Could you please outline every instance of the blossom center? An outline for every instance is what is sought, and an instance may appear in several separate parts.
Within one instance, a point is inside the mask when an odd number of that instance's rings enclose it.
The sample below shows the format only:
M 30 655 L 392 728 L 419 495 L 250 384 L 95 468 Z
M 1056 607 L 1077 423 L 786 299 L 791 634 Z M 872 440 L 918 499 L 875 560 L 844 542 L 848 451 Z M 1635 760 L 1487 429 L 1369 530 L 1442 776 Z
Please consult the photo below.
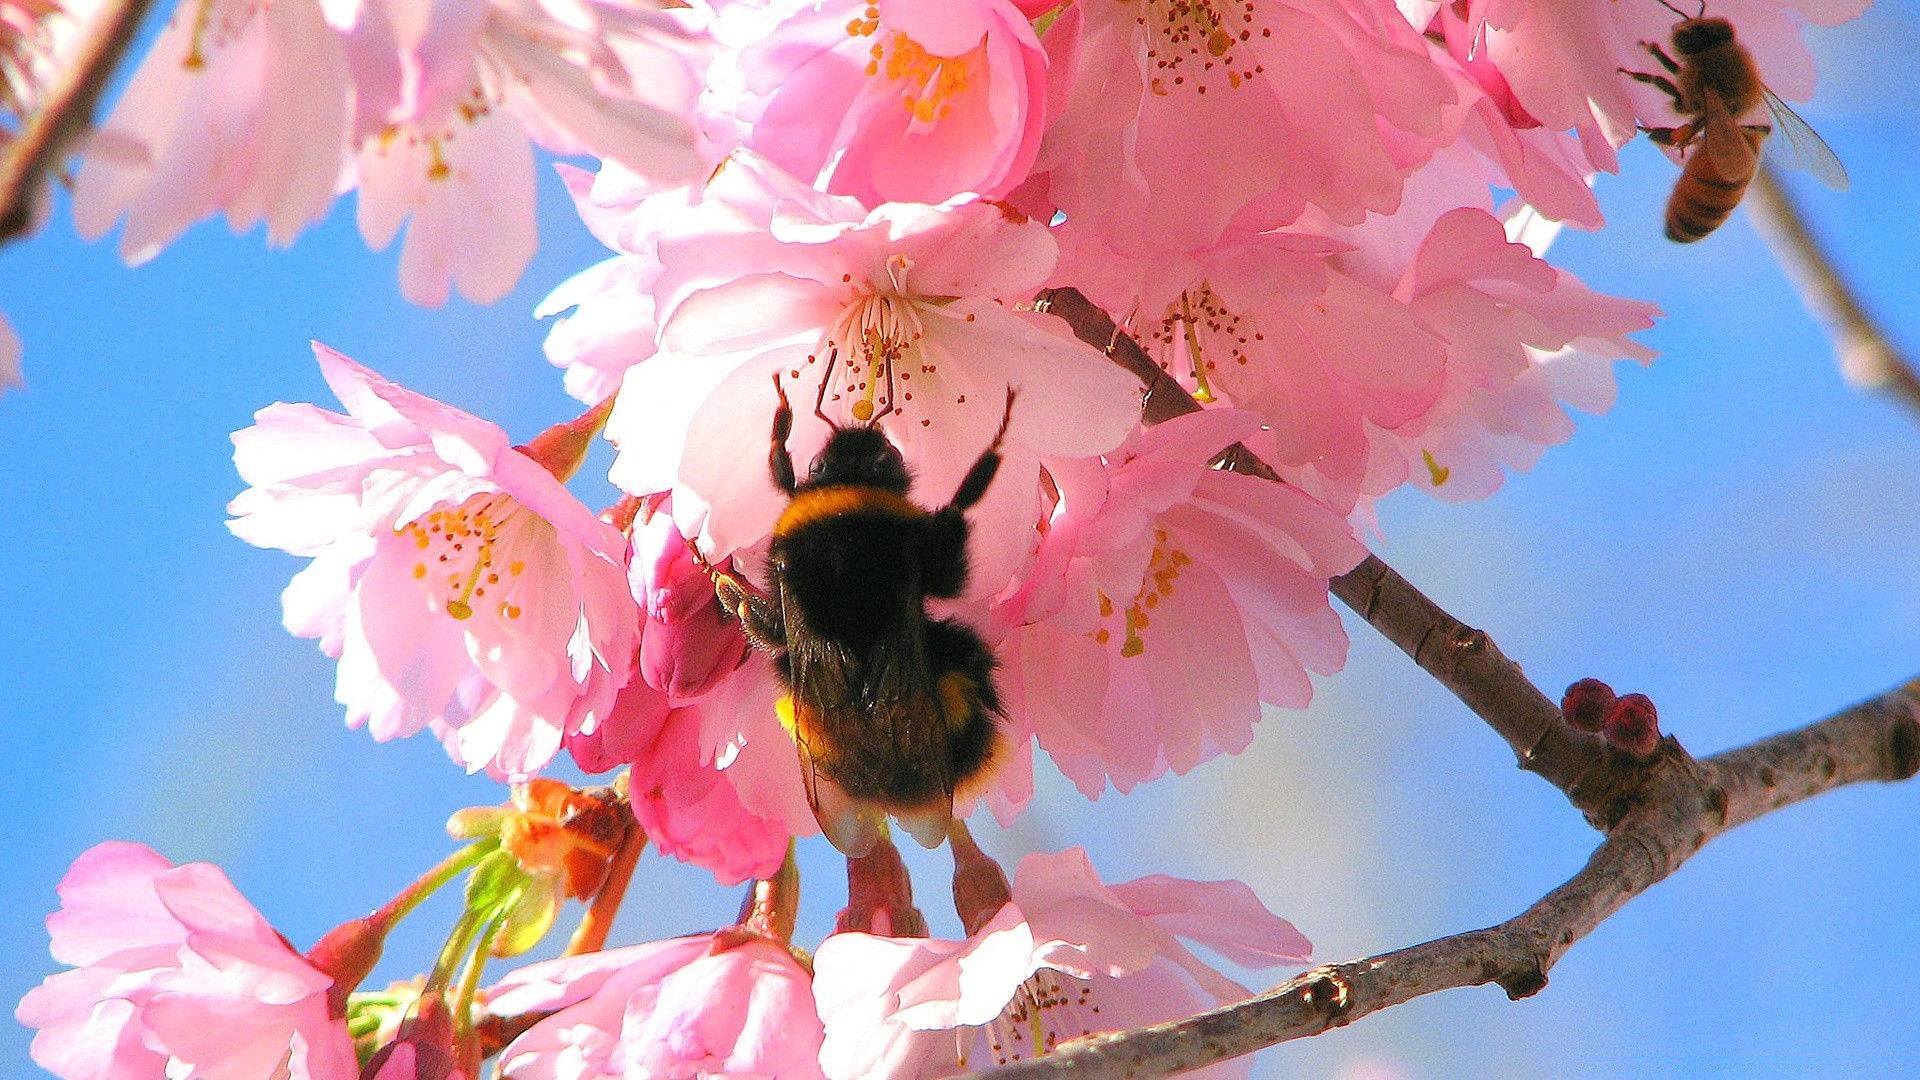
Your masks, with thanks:
M 465 621 L 491 603 L 500 618 L 510 621 L 520 619 L 523 609 L 509 597 L 514 585 L 527 568 L 523 559 L 502 559 L 503 547 L 516 531 L 545 524 L 512 497 L 497 493 L 473 496 L 455 508 L 432 511 L 421 518 L 396 528 L 396 533 L 412 540 L 419 554 L 411 575 L 441 597 L 441 608 L 454 620 Z
M 889 82 L 900 84 L 902 104 L 919 124 L 931 124 L 944 117 L 951 107 L 949 99 L 967 91 L 972 79 L 972 69 L 984 53 L 984 44 L 958 56 L 932 54 L 906 34 L 888 30 L 884 37 L 871 43 L 865 72 L 870 77 L 885 77 Z M 874 37 L 880 30 L 878 7 L 869 5 L 860 16 L 848 22 L 846 30 L 851 37 Z
M 1105 592 L 1098 592 L 1099 612 L 1102 625 L 1092 632 L 1093 640 L 1102 645 L 1110 643 L 1114 632 L 1109 624 L 1118 616 L 1122 622 L 1124 635 L 1120 651 L 1122 658 L 1133 658 L 1144 654 L 1146 643 L 1141 633 L 1150 625 L 1150 612 L 1174 592 L 1174 585 L 1183 568 L 1191 563 L 1191 557 L 1172 545 L 1169 532 L 1165 528 L 1155 527 L 1155 546 L 1139 591 L 1122 612 Z
M 863 292 L 844 308 L 827 334 L 828 369 L 822 377 L 834 384 L 827 390 L 831 399 L 853 398 L 850 412 L 856 420 L 866 423 L 888 413 L 905 414 L 914 396 L 910 384 L 913 374 L 935 375 L 936 365 L 919 362 L 916 347 L 926 331 L 915 301 L 906 294 L 906 279 L 912 261 L 896 254 L 887 261 L 888 288 Z
M 1196 386 L 1195 398 L 1205 404 L 1217 398 L 1211 388 L 1211 378 L 1221 360 L 1230 360 L 1238 367 L 1250 363 L 1246 347 L 1253 341 L 1264 340 L 1264 335 L 1253 329 L 1242 316 L 1225 305 L 1203 281 L 1197 288 L 1185 291 L 1169 306 L 1158 323 L 1149 328 L 1149 340 L 1159 354 L 1162 369 L 1173 373 L 1177 365 L 1187 367 Z
M 1000 1015 L 986 1025 L 987 1045 L 995 1066 L 1036 1058 L 1054 1051 L 1062 1043 L 1110 1028 L 1099 1019 L 1100 1007 L 1095 998 L 1093 982 L 1065 976 L 1051 969 L 1042 969 L 1023 982 Z
M 1236 89 L 1254 75 L 1265 72 L 1257 60 L 1250 61 L 1241 48 L 1258 35 L 1271 38 L 1271 29 L 1256 26 L 1254 0 L 1147 0 L 1136 22 L 1149 30 L 1146 59 L 1149 87 L 1154 95 L 1165 96 L 1181 88 L 1205 94 L 1211 85 Z

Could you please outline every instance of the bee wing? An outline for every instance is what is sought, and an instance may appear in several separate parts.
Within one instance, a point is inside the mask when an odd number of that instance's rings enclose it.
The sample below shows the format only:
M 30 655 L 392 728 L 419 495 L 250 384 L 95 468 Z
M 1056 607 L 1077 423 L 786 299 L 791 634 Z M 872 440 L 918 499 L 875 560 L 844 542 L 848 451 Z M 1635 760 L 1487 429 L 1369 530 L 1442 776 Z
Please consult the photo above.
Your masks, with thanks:
M 1774 140 L 1769 144 L 1774 148 L 1768 155 L 1782 164 L 1805 171 L 1830 188 L 1839 191 L 1847 190 L 1850 183 L 1844 167 L 1834 152 L 1810 126 L 1782 100 L 1769 90 L 1763 90 L 1763 98 L 1772 119 Z
M 1715 171 L 1723 178 L 1748 178 L 1754 172 L 1756 151 L 1745 130 L 1727 108 L 1723 98 L 1709 90 L 1704 96 L 1706 106 L 1703 127 L 1704 152 L 1708 155 Z

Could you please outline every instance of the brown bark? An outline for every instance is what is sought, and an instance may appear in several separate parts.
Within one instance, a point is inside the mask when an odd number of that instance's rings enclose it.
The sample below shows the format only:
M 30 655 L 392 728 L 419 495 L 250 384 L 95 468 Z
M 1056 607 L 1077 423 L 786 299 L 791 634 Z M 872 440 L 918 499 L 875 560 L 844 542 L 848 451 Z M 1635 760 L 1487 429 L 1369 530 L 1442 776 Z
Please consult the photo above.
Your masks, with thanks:
M 1347 1024 L 1373 1012 L 1442 990 L 1495 983 L 1516 999 L 1537 993 L 1564 952 L 1635 897 L 1675 871 L 1706 843 L 1734 827 L 1802 800 L 1854 782 L 1905 780 L 1920 770 L 1920 677 L 1903 686 L 1820 722 L 1698 761 L 1668 738 L 1652 761 L 1638 767 L 1645 778 L 1637 797 L 1581 871 L 1523 912 L 1498 926 L 1457 934 L 1400 950 L 1316 968 L 1253 998 L 1179 1021 L 1075 1041 L 1044 1057 L 990 1071 L 996 1080 L 1058 1075 L 1091 1078 L 1159 1076 L 1206 1065 Z
M 33 215 L 32 208 L 45 183 L 75 139 L 88 128 L 94 108 L 152 0 L 105 0 L 59 78 L 45 90 L 38 108 L 27 118 L 0 158 L 0 245 L 26 232 Z

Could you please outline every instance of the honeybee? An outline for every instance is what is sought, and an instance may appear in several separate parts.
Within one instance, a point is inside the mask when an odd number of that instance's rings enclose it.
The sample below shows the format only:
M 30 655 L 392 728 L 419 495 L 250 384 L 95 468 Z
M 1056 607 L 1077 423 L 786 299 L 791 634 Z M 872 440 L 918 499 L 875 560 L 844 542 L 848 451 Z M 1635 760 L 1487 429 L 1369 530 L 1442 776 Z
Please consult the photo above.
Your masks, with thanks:
M 994 655 L 975 631 L 956 619 L 928 617 L 926 600 L 960 596 L 968 575 L 966 511 L 984 496 L 996 473 L 1015 395 L 1009 388 L 999 429 L 946 506 L 929 511 L 908 500 L 912 480 L 901 454 L 876 424 L 891 407 L 855 426 L 838 426 L 821 412 L 832 363 L 814 414 L 831 426 L 830 437 L 803 479 L 797 479 L 787 443 L 794 417 L 778 375 L 769 464 L 775 483 L 790 499 L 775 526 L 765 570 L 770 596 L 732 574 L 708 566 L 721 606 L 738 618 L 752 645 L 774 656 L 787 691 L 776 707 L 798 750 L 809 801 L 828 840 L 851 858 L 870 853 L 891 815 L 924 846 L 935 847 L 946 838 L 956 789 L 985 776 L 997 754 L 1002 706 L 994 683 Z
M 1665 234 L 1672 241 L 1688 244 L 1708 236 L 1730 216 L 1757 171 L 1759 151 L 1771 133 L 1781 135 L 1790 163 L 1805 169 L 1829 186 L 1843 190 L 1848 183 L 1842 164 L 1819 136 L 1763 83 L 1751 54 L 1737 41 L 1730 21 L 1704 14 L 1691 18 L 1660 0 L 1682 18 L 1672 29 L 1672 45 L 1677 61 L 1653 41 L 1641 43 L 1668 74 L 1623 71 L 1633 79 L 1656 87 L 1673 98 L 1675 111 L 1693 119 L 1679 127 L 1645 129 L 1653 142 L 1676 148 L 1683 154 L 1682 172 L 1666 207 Z M 1742 119 L 1764 104 L 1772 124 L 1742 123 Z

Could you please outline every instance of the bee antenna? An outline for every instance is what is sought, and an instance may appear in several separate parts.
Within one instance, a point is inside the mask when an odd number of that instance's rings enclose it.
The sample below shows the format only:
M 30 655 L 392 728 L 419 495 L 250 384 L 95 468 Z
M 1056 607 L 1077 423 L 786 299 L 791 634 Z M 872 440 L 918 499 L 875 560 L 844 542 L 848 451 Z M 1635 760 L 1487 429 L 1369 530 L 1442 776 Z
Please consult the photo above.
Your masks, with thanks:
M 1689 16 L 1678 8 L 1668 0 L 1655 0 L 1682 19 L 1689 19 L 1695 17 Z M 1704 0 L 1702 0 L 1701 7 L 1701 14 L 1704 15 L 1705 4 Z
M 837 344 L 831 347 L 824 372 L 822 378 L 814 412 L 817 418 L 828 424 L 830 428 L 837 428 L 836 424 L 825 415 L 823 409 L 824 401 L 831 383 L 837 360 L 838 349 Z

